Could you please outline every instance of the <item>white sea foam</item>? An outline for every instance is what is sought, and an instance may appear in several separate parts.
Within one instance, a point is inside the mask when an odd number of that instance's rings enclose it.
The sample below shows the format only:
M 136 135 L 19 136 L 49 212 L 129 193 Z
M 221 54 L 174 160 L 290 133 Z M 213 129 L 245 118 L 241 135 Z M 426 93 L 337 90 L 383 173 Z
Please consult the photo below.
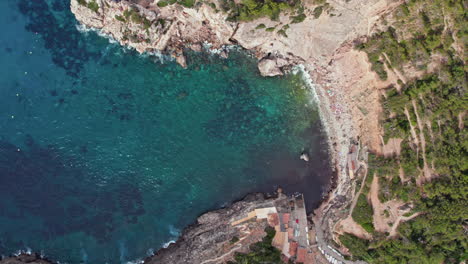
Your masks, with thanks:
M 319 103 L 319 98 L 316 89 L 316 85 L 314 84 L 310 75 L 303 64 L 295 65 L 292 69 L 292 73 L 295 74 L 301 74 L 302 78 L 311 95 L 312 102 L 317 103 Z
M 105 33 L 101 30 L 96 28 L 89 27 L 85 25 L 79 24 L 77 24 L 76 27 L 78 31 L 82 33 L 87 34 L 90 32 L 94 32 L 99 36 L 108 40 L 110 44 L 121 44 L 110 34 Z M 169 61 L 175 61 L 175 60 L 172 56 L 165 54 L 160 51 L 156 50 L 152 50 L 154 51 L 146 51 L 142 53 L 139 53 L 138 57 L 139 56 L 145 58 L 152 58 L 154 62 L 162 63 L 162 64 Z M 133 51 L 136 49 L 135 48 L 129 45 L 118 45 L 122 48 L 121 50 L 125 52 L 128 51 Z M 108 47 L 109 50 L 112 47 Z
M 167 248 L 172 244 L 177 242 L 175 240 L 171 240 L 171 241 L 164 243 L 162 247 L 165 248 Z
M 85 25 L 81 24 L 77 24 L 76 27 L 78 31 L 82 33 L 87 34 L 90 32 L 94 32 L 99 36 L 107 39 L 111 44 L 115 44 L 119 42 L 110 34 L 105 33 L 101 30 L 96 28 L 89 27 Z
M 121 263 L 130 264 L 143 264 L 144 262 L 144 260 L 138 259 L 138 260 L 123 262 Z

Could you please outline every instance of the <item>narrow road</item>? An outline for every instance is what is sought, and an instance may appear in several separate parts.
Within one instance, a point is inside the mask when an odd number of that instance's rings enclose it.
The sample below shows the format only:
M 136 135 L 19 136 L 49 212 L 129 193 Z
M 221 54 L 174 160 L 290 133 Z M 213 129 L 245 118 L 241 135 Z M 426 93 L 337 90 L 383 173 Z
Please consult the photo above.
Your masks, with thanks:
M 353 211 L 357 203 L 359 197 L 362 192 L 363 188 L 365 185 L 366 180 L 368 171 L 367 164 L 364 162 L 360 161 L 360 165 L 365 169 L 364 176 L 361 182 L 361 185 L 359 190 L 354 197 L 350 208 L 349 215 L 350 216 L 352 216 Z
M 318 226 L 316 222 L 316 240 L 318 247 L 322 250 L 323 250 L 325 257 L 329 256 L 338 261 L 339 264 L 367 264 L 366 262 L 362 261 L 352 261 L 346 260 L 339 254 L 328 247 L 329 245 L 324 241 L 323 236 L 323 232 L 319 225 Z
M 322 227 L 321 219 L 318 219 L 318 217 L 314 217 L 313 220 L 315 226 L 316 238 L 316 242 L 319 248 L 323 250 L 323 254 L 327 257 L 327 255 L 338 261 L 339 264 L 368 264 L 363 261 L 353 261 L 345 260 L 342 255 L 333 250 L 329 248 L 329 244 L 324 240 L 324 235 Z M 357 203 L 358 198 L 361 193 L 367 177 L 368 172 L 368 168 L 366 162 L 360 162 L 360 165 L 365 169 L 365 173 L 359 190 L 355 196 L 351 204 L 349 216 L 351 216 L 354 209 Z

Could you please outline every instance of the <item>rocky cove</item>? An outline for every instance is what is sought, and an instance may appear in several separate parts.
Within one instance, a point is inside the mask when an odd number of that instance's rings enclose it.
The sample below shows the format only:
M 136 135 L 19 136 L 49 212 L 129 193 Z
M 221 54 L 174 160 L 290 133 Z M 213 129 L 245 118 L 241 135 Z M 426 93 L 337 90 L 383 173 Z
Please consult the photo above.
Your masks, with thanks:
M 283 75 L 299 66 L 306 74 L 309 86 L 315 94 L 319 105 L 322 122 L 327 131 L 329 149 L 336 173 L 335 186 L 314 214 L 314 230 L 323 247 L 334 239 L 334 224 L 343 217 L 342 211 L 352 200 L 354 187 L 353 176 L 365 162 L 367 147 L 359 147 L 363 144 L 377 150 L 381 148 L 377 121 L 378 109 L 371 109 L 368 114 L 363 114 L 360 107 L 376 100 L 379 92 L 366 90 L 370 85 L 385 86 L 375 81 L 363 54 L 353 50 L 353 42 L 372 33 L 381 16 L 399 4 L 393 1 L 329 1 L 330 7 L 318 18 L 311 13 L 318 5 L 313 1 L 304 3 L 306 18 L 301 23 L 291 23 L 289 13 L 281 13 L 277 21 L 273 21 L 269 18 L 259 18 L 252 21 L 228 22 L 226 13 L 218 10 L 208 3 L 200 3 L 191 8 L 176 4 L 161 7 L 152 1 L 113 1 L 109 0 L 87 1 L 71 0 L 71 10 L 81 23 L 111 36 L 123 45 L 133 47 L 139 52 L 159 52 L 173 56 L 181 66 L 187 67 L 187 48 L 197 52 L 207 48 L 223 57 L 229 56 L 228 44 L 239 46 L 252 53 L 257 58 L 260 73 L 265 76 Z M 231 217 L 244 211 L 251 206 L 262 206 L 266 199 L 261 195 L 253 195 L 224 209 L 200 216 L 197 224 L 188 228 L 182 235 L 179 242 L 156 254 L 154 259 L 169 259 L 175 256 L 188 263 L 198 263 L 202 259 L 216 258 L 220 250 L 215 247 L 197 248 L 193 259 L 188 260 L 185 252 L 192 252 L 192 246 L 201 244 L 195 241 L 215 239 L 216 243 L 206 245 L 221 245 L 234 237 L 237 229 L 216 225 L 218 229 L 211 229 L 214 223 L 220 223 L 220 218 L 227 222 Z M 4 259 L 0 263 L 44 263 L 36 256 L 21 256 Z M 287 24 L 286 36 L 268 31 L 262 28 L 279 28 Z M 222 237 L 212 236 L 220 229 L 224 230 L 218 234 L 228 234 Z M 149 258 L 145 263 L 158 263 Z M 328 255 L 340 256 L 328 250 Z

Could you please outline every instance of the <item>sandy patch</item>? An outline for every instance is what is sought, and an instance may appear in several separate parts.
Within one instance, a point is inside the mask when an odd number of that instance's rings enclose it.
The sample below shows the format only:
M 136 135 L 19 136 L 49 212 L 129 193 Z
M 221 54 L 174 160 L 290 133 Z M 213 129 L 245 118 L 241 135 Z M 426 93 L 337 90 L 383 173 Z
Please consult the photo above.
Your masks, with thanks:
M 367 232 L 363 227 L 355 222 L 351 216 L 348 216 L 348 217 L 338 222 L 335 229 L 338 234 L 342 235 L 346 233 L 351 234 L 357 237 L 369 240 L 372 238 L 372 235 Z
M 378 197 L 379 189 L 379 185 L 378 178 L 376 175 L 373 179 L 368 197 L 371 203 L 373 210 L 373 224 L 376 231 L 383 233 L 388 233 L 391 237 L 392 233 L 394 236 L 400 222 L 407 219 L 402 216 L 410 211 L 412 206 L 410 204 L 406 204 L 402 201 L 396 199 L 381 203 Z
M 404 139 L 396 138 L 390 138 L 387 143 L 388 144 L 384 144 L 384 142 L 383 137 L 381 137 L 382 145 L 382 153 L 380 153 L 386 157 L 399 156 L 401 152 L 401 143 L 403 140 Z

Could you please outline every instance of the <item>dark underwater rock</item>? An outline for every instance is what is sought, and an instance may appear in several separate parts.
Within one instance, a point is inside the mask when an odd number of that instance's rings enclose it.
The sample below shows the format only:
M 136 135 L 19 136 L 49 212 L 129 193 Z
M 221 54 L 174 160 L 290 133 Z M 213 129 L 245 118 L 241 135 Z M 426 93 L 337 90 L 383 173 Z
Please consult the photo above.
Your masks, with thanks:
M 51 262 L 51 261 L 45 258 L 42 258 L 39 254 L 35 253 L 29 254 L 23 253 L 17 256 L 9 257 L 0 260 L 0 264 L 51 264 L 55 264 L 55 262 Z

